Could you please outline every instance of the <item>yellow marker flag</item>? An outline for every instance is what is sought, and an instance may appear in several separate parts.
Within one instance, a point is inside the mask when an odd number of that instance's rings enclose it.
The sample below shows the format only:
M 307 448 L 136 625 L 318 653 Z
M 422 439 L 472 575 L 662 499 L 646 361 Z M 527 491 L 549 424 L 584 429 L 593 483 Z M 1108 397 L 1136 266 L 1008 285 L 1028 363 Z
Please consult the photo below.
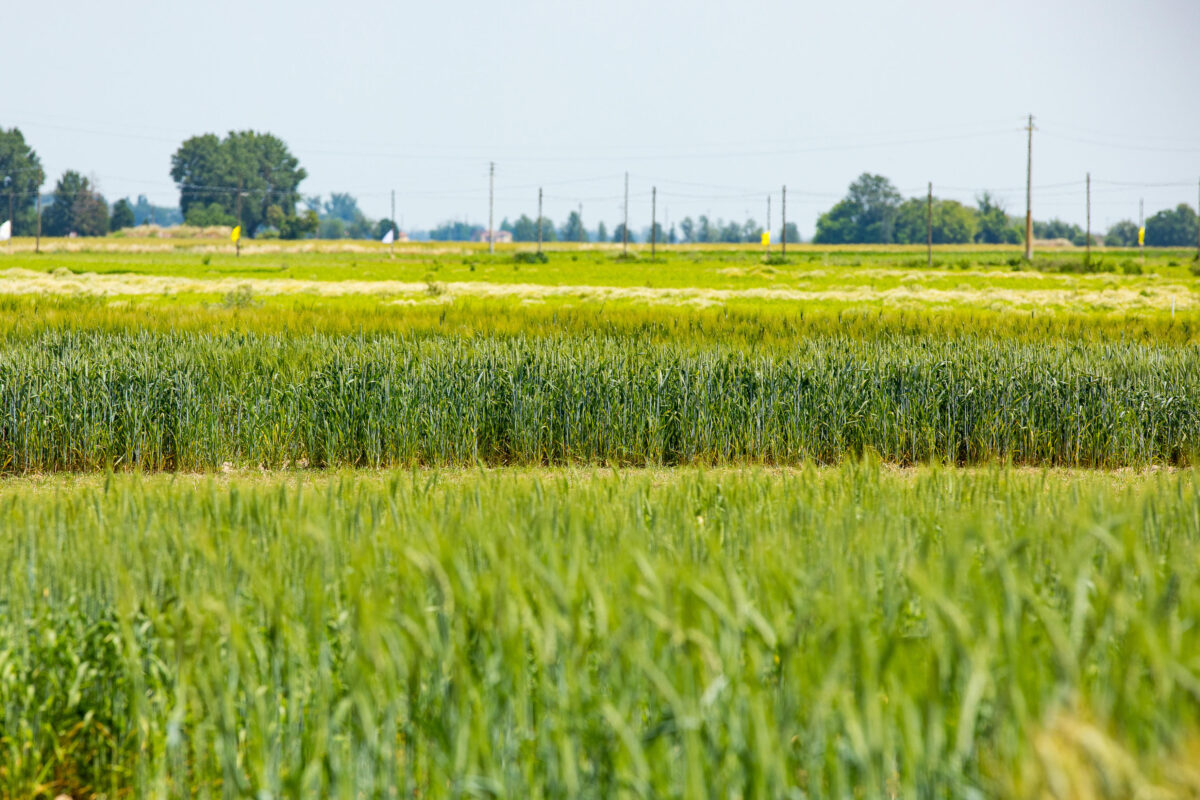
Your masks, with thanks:
M 1143 247 L 1145 236 L 1145 226 L 1138 228 L 1138 245 Z
M 765 248 L 770 245 L 770 235 L 769 231 L 764 231 L 761 237 L 762 244 Z
M 241 229 L 240 225 L 234 227 L 231 232 L 231 241 L 235 243 L 239 241 L 241 234 Z

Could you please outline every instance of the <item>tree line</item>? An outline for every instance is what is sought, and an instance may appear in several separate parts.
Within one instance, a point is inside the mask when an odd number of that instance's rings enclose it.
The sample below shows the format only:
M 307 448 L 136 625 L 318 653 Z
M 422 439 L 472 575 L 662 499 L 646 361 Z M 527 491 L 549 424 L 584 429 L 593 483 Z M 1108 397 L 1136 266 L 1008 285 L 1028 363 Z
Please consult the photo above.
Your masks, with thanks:
M 301 195 L 299 187 L 308 174 L 282 140 L 270 133 L 233 131 L 223 137 L 209 133 L 187 138 L 172 156 L 170 174 L 180 193 L 178 209 L 155 206 L 141 195 L 135 203 L 124 197 L 111 206 L 91 180 L 76 170 L 67 170 L 56 181 L 42 216 L 42 231 L 49 236 L 97 236 L 140 224 L 211 226 L 240 224 L 247 237 L 379 239 L 396 226 L 394 220 L 368 218 L 350 193 L 332 193 L 328 199 Z M 974 207 L 948 199 L 920 197 L 904 198 L 887 177 L 865 173 L 852 182 L 846 195 L 818 218 L 814 244 L 923 244 L 930 233 L 935 244 L 1022 244 L 1024 220 L 1008 214 L 1002 203 L 985 191 L 976 198 Z M 0 130 L 0 178 L 14 202 L 13 233 L 31 236 L 37 228 L 36 202 L 45 178 L 39 157 L 18 129 Z M 688 216 L 666 228 L 660 223 L 627 233 L 630 242 L 647 241 L 653 236 L 661 243 L 758 243 L 765 229 L 752 218 L 741 222 Z M 1154 213 L 1145 223 L 1145 244 L 1152 246 L 1190 246 L 1196 243 L 1200 220 L 1190 205 L 1184 204 Z M 610 232 L 603 222 L 587 231 L 579 212 L 573 211 L 560 226 L 543 216 L 540 227 L 542 241 L 622 242 L 627 234 L 620 223 Z M 1056 219 L 1033 222 L 1035 239 L 1066 239 L 1077 245 L 1085 245 L 1087 233 L 1077 225 Z M 1130 220 L 1121 220 L 1102 235 L 1093 234 L 1093 241 L 1111 246 L 1136 246 L 1139 227 Z M 433 240 L 468 240 L 483 232 L 482 226 L 451 220 L 427 232 Z M 523 214 L 514 221 L 504 220 L 500 227 L 520 243 L 537 241 L 539 220 Z M 787 241 L 801 242 L 795 223 L 787 223 Z
M 820 244 L 924 244 L 931 232 L 933 244 L 1018 244 L 1024 242 L 1024 220 L 1008 214 L 1001 203 L 987 192 L 978 195 L 974 209 L 957 201 L 933 197 L 931 209 L 928 197 L 903 198 L 885 176 L 864 173 L 850 185 L 847 195 L 819 217 L 813 242 Z M 1181 204 L 1172 210 L 1161 210 L 1145 221 L 1145 243 L 1150 246 L 1190 247 L 1196 244 L 1200 221 L 1189 205 Z M 1056 219 L 1033 222 L 1034 239 L 1065 239 L 1078 246 L 1086 245 L 1087 232 L 1077 225 Z M 1114 223 L 1105 234 L 1092 233 L 1093 243 L 1124 247 L 1137 245 L 1138 226 L 1129 219 Z
M 752 218 L 742 223 L 718 219 L 712 220 L 704 214 L 695 219 L 688 217 L 667 227 L 660 222 L 638 229 L 630 228 L 628 240 L 632 243 L 647 243 L 653 240 L 665 244 L 688 243 L 759 243 L 765 228 Z M 610 231 L 603 221 L 598 222 L 596 228 L 587 230 L 578 211 L 572 211 L 560 226 L 551 219 L 543 216 L 541 222 L 541 237 L 544 242 L 578 242 L 587 243 L 602 242 L 621 243 L 625 238 L 624 223 L 619 223 Z M 447 221 L 429 231 L 429 238 L 433 240 L 453 241 L 468 240 L 482 234 L 485 227 L 457 221 Z M 523 214 L 514 221 L 505 218 L 497 229 L 511 234 L 514 242 L 535 242 L 538 238 L 538 219 Z M 794 222 L 787 223 L 788 241 L 799 242 L 801 237 Z M 778 241 L 778 233 L 772 233 L 773 240 Z

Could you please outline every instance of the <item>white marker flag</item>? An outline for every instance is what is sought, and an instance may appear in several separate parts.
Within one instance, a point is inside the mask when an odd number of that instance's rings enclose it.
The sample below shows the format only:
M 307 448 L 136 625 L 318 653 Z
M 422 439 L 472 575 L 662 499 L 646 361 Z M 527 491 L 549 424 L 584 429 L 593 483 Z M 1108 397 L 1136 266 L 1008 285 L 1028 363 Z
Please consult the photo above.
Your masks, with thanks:
M 381 242 L 385 244 L 391 244 L 394 240 L 394 229 L 389 228 L 389 229 L 382 239 Z
M 0 241 L 5 241 L 11 239 L 12 232 L 11 229 L 11 220 L 7 220 L 2 224 L 0 224 Z

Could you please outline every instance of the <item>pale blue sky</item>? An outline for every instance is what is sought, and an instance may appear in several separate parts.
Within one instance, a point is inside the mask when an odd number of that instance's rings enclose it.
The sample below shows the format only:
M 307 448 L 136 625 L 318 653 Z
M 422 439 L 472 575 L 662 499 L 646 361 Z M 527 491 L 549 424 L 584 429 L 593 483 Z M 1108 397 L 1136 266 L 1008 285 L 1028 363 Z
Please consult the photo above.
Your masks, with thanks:
M 1034 216 L 1084 221 L 1084 173 L 1094 174 L 1094 228 L 1136 216 L 1139 196 L 1150 211 L 1197 199 L 1200 161 L 1200 5 L 1196 0 L 1093 0 L 782 2 L 511 2 L 505 3 L 285 2 L 65 2 L 6 4 L 0 126 L 20 125 L 54 178 L 70 167 L 95 176 L 109 200 L 144 193 L 161 205 L 178 201 L 168 174 L 170 154 L 190 134 L 248 128 L 271 131 L 287 141 L 309 172 L 305 194 L 351 191 L 370 216 L 386 216 L 392 187 L 407 228 L 424 228 L 449 218 L 486 222 L 488 160 L 497 162 L 497 219 L 535 212 L 537 186 L 545 185 L 548 216 L 560 221 L 581 201 L 587 225 L 620 221 L 623 171 L 631 173 L 631 226 L 649 224 L 649 187 L 658 185 L 660 214 L 764 219 L 768 191 L 777 229 L 779 185 L 789 184 L 789 215 L 809 237 L 818 213 L 832 204 L 863 170 L 885 174 L 908 196 L 933 180 L 936 194 L 968 201 L 985 188 L 1003 197 L 1010 211 L 1024 213 L 1025 113 L 1035 113 Z

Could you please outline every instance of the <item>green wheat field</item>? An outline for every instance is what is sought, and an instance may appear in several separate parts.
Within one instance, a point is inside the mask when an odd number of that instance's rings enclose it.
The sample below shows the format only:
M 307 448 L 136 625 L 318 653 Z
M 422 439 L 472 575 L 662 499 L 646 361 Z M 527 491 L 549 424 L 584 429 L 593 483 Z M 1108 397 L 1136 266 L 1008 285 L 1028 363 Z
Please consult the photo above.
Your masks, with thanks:
M 1015 249 L 935 248 L 932 268 L 923 249 L 789 247 L 787 259 L 749 247 L 632 248 L 558 246 L 546 252 L 465 245 L 246 245 L 240 258 L 219 241 L 106 240 L 17 240 L 0 263 L 0 798 L 911 798 L 1200 798 L 1200 267 L 1188 251 L 1050 251 L 1025 264 Z

